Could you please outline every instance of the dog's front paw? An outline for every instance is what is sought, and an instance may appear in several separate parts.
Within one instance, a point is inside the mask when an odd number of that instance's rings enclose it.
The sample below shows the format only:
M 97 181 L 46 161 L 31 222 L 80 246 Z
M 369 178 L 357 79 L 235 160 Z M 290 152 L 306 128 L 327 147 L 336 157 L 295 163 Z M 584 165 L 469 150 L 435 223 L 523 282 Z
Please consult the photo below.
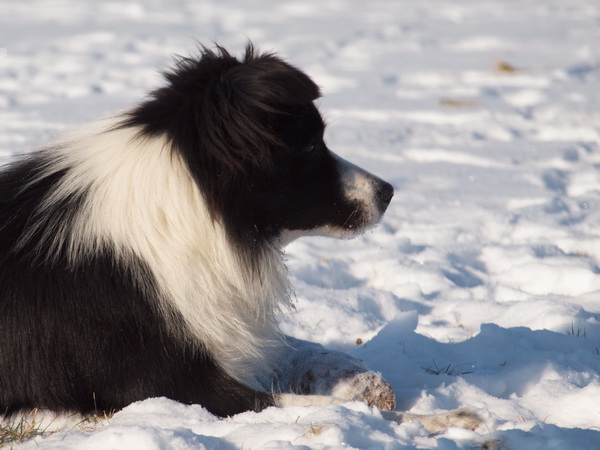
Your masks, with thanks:
M 374 406 L 382 410 L 393 410 L 395 407 L 395 395 L 391 386 L 378 372 L 368 371 L 367 372 L 355 373 L 345 378 L 339 379 L 333 388 L 331 395 L 339 399 L 351 401 L 354 400 L 364 402 L 370 406 Z
M 435 414 L 423 415 L 419 414 L 403 413 L 392 411 L 383 411 L 382 414 L 385 419 L 400 423 L 407 422 L 418 422 L 422 423 L 429 433 L 434 434 L 442 432 L 451 427 L 455 427 L 474 430 L 484 423 L 483 418 L 476 413 L 466 408 L 462 408 Z

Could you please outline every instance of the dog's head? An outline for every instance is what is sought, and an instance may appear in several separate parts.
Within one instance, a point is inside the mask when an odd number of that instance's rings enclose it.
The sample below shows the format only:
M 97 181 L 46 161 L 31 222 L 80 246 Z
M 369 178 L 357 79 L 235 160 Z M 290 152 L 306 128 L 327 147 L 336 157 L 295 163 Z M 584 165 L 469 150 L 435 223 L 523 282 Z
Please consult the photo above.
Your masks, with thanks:
M 351 237 L 375 225 L 381 219 L 394 193 L 390 184 L 344 160 L 330 151 L 324 141 L 325 124 L 314 103 L 320 95 L 319 89 L 307 75 L 272 54 L 259 54 L 249 45 L 243 60 L 238 60 L 221 48 L 214 51 L 203 48 L 201 58 L 180 58 L 174 70 L 165 75 L 169 84 L 153 93 L 152 98 L 130 113 L 128 124 L 141 126 L 145 135 L 166 135 L 186 162 L 202 193 L 214 219 L 220 221 L 238 242 L 287 241 L 300 235 L 313 234 L 341 237 Z

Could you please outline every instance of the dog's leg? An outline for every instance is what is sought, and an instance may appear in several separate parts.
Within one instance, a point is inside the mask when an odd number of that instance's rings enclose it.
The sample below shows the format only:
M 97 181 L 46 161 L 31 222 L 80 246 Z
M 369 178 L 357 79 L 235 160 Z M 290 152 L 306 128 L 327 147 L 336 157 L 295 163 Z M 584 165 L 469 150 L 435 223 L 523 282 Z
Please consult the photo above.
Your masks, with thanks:
M 458 427 L 473 430 L 483 423 L 482 417 L 466 409 L 459 409 L 431 415 L 420 415 L 394 411 L 395 399 L 393 390 L 380 374 L 369 370 L 362 361 L 343 353 L 326 349 L 321 345 L 285 336 L 287 345 L 282 355 L 272 381 L 274 390 L 281 392 L 293 392 L 293 394 L 279 394 L 275 396 L 275 401 L 278 406 L 312 406 L 343 403 L 347 401 L 358 400 L 379 408 L 385 419 L 401 423 L 414 421 L 422 423 L 431 434 L 440 433 L 450 427 Z
M 427 431 L 433 434 L 442 432 L 451 427 L 456 427 L 474 430 L 483 423 L 483 419 L 478 415 L 464 408 L 452 410 L 437 414 L 426 415 L 403 413 L 395 411 L 380 411 L 386 420 L 394 421 L 399 423 L 410 422 L 418 422 L 423 424 Z
M 281 392 L 290 392 L 306 395 L 328 396 L 344 401 L 359 400 L 383 410 L 392 410 L 395 406 L 395 397 L 391 386 L 382 378 L 381 374 L 369 370 L 362 361 L 343 353 L 326 349 L 320 345 L 286 336 L 286 345 L 272 380 L 273 388 Z
M 483 419 L 479 415 L 463 408 L 436 414 L 425 415 L 405 413 L 394 411 L 381 411 L 383 418 L 387 420 L 399 423 L 412 422 L 420 422 L 430 434 L 436 434 L 444 431 L 451 427 L 455 427 L 474 430 L 483 423 Z M 344 400 L 329 396 L 313 395 L 279 394 L 275 396 L 276 405 L 280 407 L 291 406 L 320 406 L 344 403 Z

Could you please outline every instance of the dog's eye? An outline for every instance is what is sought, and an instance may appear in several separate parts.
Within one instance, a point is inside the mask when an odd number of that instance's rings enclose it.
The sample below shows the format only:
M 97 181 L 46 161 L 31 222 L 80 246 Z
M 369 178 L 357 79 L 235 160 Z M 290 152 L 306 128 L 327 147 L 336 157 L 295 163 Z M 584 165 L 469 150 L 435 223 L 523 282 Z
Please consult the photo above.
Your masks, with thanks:
M 306 153 L 310 153 L 315 152 L 319 150 L 321 146 L 320 146 L 319 142 L 314 142 L 309 144 L 304 147 L 304 152 Z

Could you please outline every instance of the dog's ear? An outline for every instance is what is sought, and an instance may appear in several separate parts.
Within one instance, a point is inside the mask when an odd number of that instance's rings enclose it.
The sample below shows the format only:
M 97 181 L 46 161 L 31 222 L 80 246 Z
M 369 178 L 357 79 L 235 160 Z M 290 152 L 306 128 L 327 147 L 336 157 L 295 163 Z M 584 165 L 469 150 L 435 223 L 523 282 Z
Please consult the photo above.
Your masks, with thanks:
M 214 73 L 197 105 L 195 121 L 200 139 L 210 156 L 235 173 L 243 173 L 251 169 L 266 169 L 270 167 L 272 148 L 282 144 L 277 127 L 281 115 L 290 114 L 296 106 L 309 104 L 320 95 L 319 88 L 307 75 L 272 54 L 257 54 L 252 45 L 248 45 L 244 59 L 231 66 L 231 57 L 225 50 L 218 48 L 218 53 L 204 51 L 203 60 L 215 58 L 228 66 L 218 73 Z

